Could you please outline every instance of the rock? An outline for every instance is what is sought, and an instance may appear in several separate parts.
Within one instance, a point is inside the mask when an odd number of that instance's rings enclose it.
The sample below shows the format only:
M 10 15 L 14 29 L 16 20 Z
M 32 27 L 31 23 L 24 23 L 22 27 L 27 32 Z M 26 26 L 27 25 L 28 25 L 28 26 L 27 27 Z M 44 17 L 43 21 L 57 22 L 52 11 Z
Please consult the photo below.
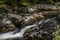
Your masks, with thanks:
M 0 33 L 5 33 L 13 31 L 15 32 L 13 34 L 20 32 L 20 31 L 23 27 L 35 24 L 38 25 L 33 27 L 29 29 L 26 29 L 28 30 L 24 33 L 23 37 L 24 36 L 23 38 L 19 38 L 11 39 L 12 40 L 56 40 L 52 38 L 56 37 L 52 34 L 56 29 L 57 25 L 57 22 L 60 22 L 60 16 L 59 13 L 60 14 L 60 12 L 57 11 L 57 6 L 55 5 L 45 4 L 42 4 L 38 5 L 34 5 L 26 7 L 23 7 L 17 10 L 7 9 L 8 10 L 2 9 L 0 9 L 1 11 L 0 18 L 1 16 L 0 21 Z M 53 18 L 51 17 L 49 16 L 53 16 L 53 15 L 55 16 Z M 56 18 L 57 19 L 52 19 L 55 17 L 56 17 Z M 59 16 L 57 16 L 57 18 L 55 15 L 59 15 Z M 9 10 L 9 12 L 6 11 Z M 23 15 L 20 14 L 23 13 Z M 45 17 L 50 17 L 48 18 Z M 43 10 L 43 11 L 42 12 L 42 10 Z M 52 10 L 53 10 L 53 11 L 52 12 Z M 13 11 L 14 11 L 14 12 L 13 13 Z M 20 11 L 21 11 L 21 12 L 20 13 Z M 38 11 L 39 11 L 39 12 L 38 13 Z M 19 14 L 18 15 L 18 13 L 19 13 Z M 42 20 L 41 21 L 41 19 L 42 19 Z M 39 22 L 40 21 L 42 22 Z
M 56 18 L 56 19 L 60 24 L 60 16 L 59 14 Z
M 22 7 L 19 9 L 20 13 L 28 13 L 28 11 L 27 7 Z
M 57 10 L 57 6 L 56 5 L 48 4 L 41 4 L 37 5 L 32 5 L 28 6 L 28 12 L 31 12 L 29 13 L 33 12 L 32 13 L 34 12 L 39 10 L 48 11 L 53 11 L 51 10 L 56 11 Z
M 14 14 L 7 14 L 7 17 L 12 21 L 17 24 L 14 25 L 25 25 L 23 26 L 33 24 L 34 22 L 43 18 L 43 15 L 37 14 L 36 13 L 31 15 L 30 14 L 28 15 L 24 15 L 24 17 L 20 15 Z
M 21 28 L 23 24 L 24 21 L 22 16 L 21 15 L 13 14 L 7 14 L 7 16 L 14 24 L 17 28 Z
M 0 19 L 1 24 L 0 25 L 0 33 L 4 33 L 12 31 L 16 29 L 16 27 L 10 20 L 5 17 L 1 20 Z
M 27 7 L 28 12 L 31 13 L 35 13 L 33 12 L 37 11 L 37 8 L 35 4 L 34 6 L 30 5 L 32 6 Z
M 54 29 L 58 26 L 56 25 L 57 23 L 52 19 L 49 20 L 44 20 L 41 24 L 31 28 L 27 30 L 24 34 L 24 36 L 25 40 L 31 40 L 29 39 L 34 40 L 32 39 L 37 40 L 52 40 L 54 37 L 52 33 L 57 29 Z
M 56 5 L 46 4 L 42 4 L 38 5 L 37 9 L 38 7 L 38 9 L 49 10 L 57 10 L 57 6 Z

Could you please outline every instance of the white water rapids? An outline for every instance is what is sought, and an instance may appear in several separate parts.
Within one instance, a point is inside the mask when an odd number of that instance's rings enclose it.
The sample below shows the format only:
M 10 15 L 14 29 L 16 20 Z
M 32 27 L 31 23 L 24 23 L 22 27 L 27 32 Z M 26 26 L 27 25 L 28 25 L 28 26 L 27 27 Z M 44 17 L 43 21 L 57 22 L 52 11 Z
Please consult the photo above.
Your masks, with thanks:
M 21 31 L 15 34 L 14 33 L 13 35 L 14 31 L 6 33 L 0 34 L 0 40 L 10 39 L 15 38 L 19 38 L 17 37 L 23 38 L 23 34 L 24 34 L 26 30 L 32 27 L 37 26 L 37 24 L 33 24 L 34 25 L 27 26 L 21 29 Z M 38 24 L 40 24 L 45 20 L 41 20 Z
M 3 33 L 5 34 L 0 34 L 0 40 L 8 39 L 13 38 L 19 37 L 23 37 L 24 32 L 28 29 L 32 27 L 36 26 L 36 24 L 28 26 L 27 26 L 20 31 L 19 33 L 13 34 L 13 32 Z

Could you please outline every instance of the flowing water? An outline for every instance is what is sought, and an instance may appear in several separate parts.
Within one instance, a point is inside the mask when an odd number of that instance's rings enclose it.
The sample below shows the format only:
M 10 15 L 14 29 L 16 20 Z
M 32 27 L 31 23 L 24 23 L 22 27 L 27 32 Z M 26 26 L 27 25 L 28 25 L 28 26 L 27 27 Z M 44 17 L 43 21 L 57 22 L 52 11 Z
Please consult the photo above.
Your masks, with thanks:
M 24 28 L 19 32 L 15 34 L 14 33 L 13 35 L 14 31 L 2 34 L 0 34 L 0 40 L 8 39 L 20 37 L 23 37 L 24 32 L 28 29 L 32 27 L 36 26 L 36 24 L 28 26 L 27 26 Z
M 23 28 L 18 32 L 14 34 L 15 31 L 10 32 L 6 33 L 0 34 L 0 40 L 10 39 L 15 38 L 23 38 L 23 35 L 27 30 L 28 29 L 32 27 L 38 26 L 39 25 L 43 23 L 44 21 L 44 20 L 40 20 L 39 22 L 32 25 L 26 26 Z M 46 20 L 45 21 L 46 22 L 50 20 L 50 19 Z
M 21 29 L 21 31 L 15 34 L 14 33 L 13 35 L 14 31 L 2 34 L 0 34 L 0 40 L 8 39 L 20 37 L 23 37 L 24 32 L 28 29 L 32 27 L 37 26 L 36 24 L 32 24 L 34 25 L 27 26 Z M 39 24 L 40 24 L 44 21 L 40 21 Z

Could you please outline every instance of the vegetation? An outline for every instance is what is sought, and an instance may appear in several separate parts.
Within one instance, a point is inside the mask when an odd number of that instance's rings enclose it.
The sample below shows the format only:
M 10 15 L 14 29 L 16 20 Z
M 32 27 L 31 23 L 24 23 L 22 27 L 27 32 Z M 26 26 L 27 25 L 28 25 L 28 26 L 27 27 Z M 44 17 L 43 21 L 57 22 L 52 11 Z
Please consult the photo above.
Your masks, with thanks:
M 45 20 L 48 19 L 50 16 L 52 20 L 52 15 L 53 17 L 56 17 L 57 15 L 60 15 L 60 12 L 58 13 L 58 11 L 55 10 L 54 11 L 51 11 L 50 10 L 45 13 L 46 10 L 44 10 L 44 12 L 43 12 L 43 10 L 42 11 L 39 8 L 37 8 L 38 9 L 37 12 L 36 11 L 35 9 L 34 12 L 31 11 L 29 13 L 28 8 L 29 6 L 33 5 L 34 6 L 34 5 L 39 5 L 39 4 L 48 4 L 48 5 L 51 4 L 51 5 L 55 5 L 56 3 L 60 3 L 60 0 L 0 0 L 0 19 L 3 20 L 3 18 L 8 15 L 8 13 L 11 13 L 11 14 L 16 14 L 18 17 L 12 17 L 9 19 L 10 16 L 8 17 L 8 19 L 11 20 L 13 25 L 14 25 L 14 28 L 16 26 L 16 28 L 21 28 L 23 23 L 23 24 L 24 27 L 25 25 L 30 25 L 36 22 L 36 21 L 40 21 L 42 19 L 46 18 Z M 58 25 L 59 27 L 57 28 L 57 30 L 54 31 L 52 36 L 55 36 L 56 40 L 60 40 L 60 34 L 59 34 L 60 28 L 59 28 L 60 27 L 60 22 L 58 23 L 59 25 Z M 38 13 L 39 14 L 39 12 L 42 12 L 46 14 L 43 14 L 43 17 L 40 17 L 40 15 L 36 16 L 37 14 L 34 16 L 34 14 L 33 13 Z M 45 39 L 45 40 L 48 40 L 50 38 L 50 36 L 48 36 L 48 35 L 50 35 L 50 34 L 46 34 L 47 35 L 47 38 L 45 38 L 43 40 Z M 25 18 L 27 14 L 28 15 L 27 17 L 30 17 L 30 18 L 28 18 L 29 20 L 26 22 L 25 21 L 27 18 Z M 39 40 L 39 38 L 37 37 L 37 35 L 33 35 L 36 36 L 31 39 L 34 40 L 35 37 L 37 38 L 35 40 L 37 40 L 37 39 Z M 58 17 L 56 18 L 57 21 L 60 21 L 60 17 Z M 50 24 L 49 25 L 46 25 L 45 23 L 44 27 L 46 26 L 48 28 L 47 26 L 51 26 Z M 20 21 L 20 18 L 19 17 L 21 16 L 22 18 L 21 18 L 23 21 Z M 31 14 L 33 16 L 33 18 L 30 17 Z M 6 31 L 6 30 L 8 31 L 7 28 L 4 30 L 3 31 Z M 33 6 L 32 8 L 36 9 Z M 13 28 L 11 30 L 15 30 Z M 30 14 L 28 15 L 28 13 Z M 59 18 L 57 19 L 57 18 Z M 24 23 L 26 23 L 24 24 Z M 5 26 L 5 24 L 4 25 Z M 2 28 L 2 29 L 4 29 Z M 33 9 L 32 9 L 33 10 Z M 50 13 L 49 13 L 50 12 Z M 33 15 L 32 14 L 33 14 Z M 47 18 L 46 17 L 47 17 Z M 25 18 L 25 19 L 24 19 Z M 24 20 L 23 19 L 24 19 Z M 43 23 L 44 24 L 44 23 Z M 51 23 L 52 24 L 52 23 Z M 9 24 L 8 24 L 9 25 Z M 52 28 L 52 27 L 51 27 Z M 43 29 L 43 28 L 42 28 Z M 1 29 L 0 29 L 1 30 Z M 10 30 L 10 29 L 9 29 Z M 47 30 L 47 29 L 46 29 Z M 44 34 L 43 34 L 44 35 Z M 30 36 L 30 35 L 29 35 Z M 29 40 L 29 39 L 28 40 Z
M 3 5 L 1 4 L 5 4 L 9 6 L 15 7 L 26 6 L 35 4 L 46 3 L 51 3 L 53 4 L 60 1 L 58 0 L 0 0 L 0 4 Z

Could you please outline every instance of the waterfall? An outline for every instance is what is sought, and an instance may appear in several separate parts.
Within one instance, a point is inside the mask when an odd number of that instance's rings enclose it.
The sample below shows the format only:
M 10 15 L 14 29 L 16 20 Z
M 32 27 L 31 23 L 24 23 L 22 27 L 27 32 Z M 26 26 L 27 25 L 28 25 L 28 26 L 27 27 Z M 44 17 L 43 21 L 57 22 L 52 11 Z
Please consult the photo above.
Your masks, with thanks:
M 10 32 L 6 33 L 0 34 L 0 40 L 10 39 L 15 38 L 19 38 L 17 37 L 22 38 L 23 38 L 23 34 L 24 34 L 26 30 L 32 27 L 42 24 L 44 21 L 45 20 L 41 20 L 36 24 L 30 25 L 25 27 L 20 30 L 20 32 L 13 34 L 15 31 Z
M 28 29 L 32 27 L 36 26 L 36 24 L 28 26 L 26 26 L 26 27 L 21 29 L 21 31 L 15 34 L 14 33 L 13 35 L 14 31 L 2 34 L 0 34 L 0 40 L 8 39 L 20 37 L 23 37 L 24 32 Z

